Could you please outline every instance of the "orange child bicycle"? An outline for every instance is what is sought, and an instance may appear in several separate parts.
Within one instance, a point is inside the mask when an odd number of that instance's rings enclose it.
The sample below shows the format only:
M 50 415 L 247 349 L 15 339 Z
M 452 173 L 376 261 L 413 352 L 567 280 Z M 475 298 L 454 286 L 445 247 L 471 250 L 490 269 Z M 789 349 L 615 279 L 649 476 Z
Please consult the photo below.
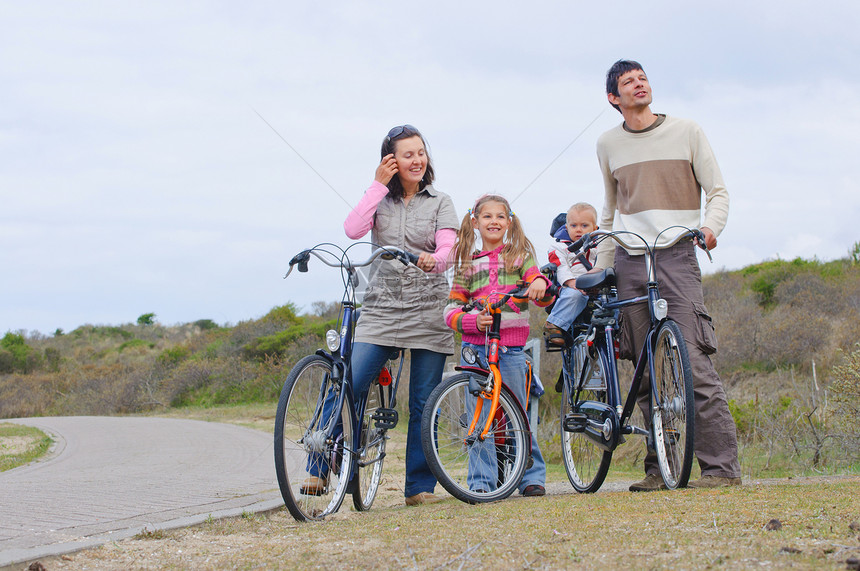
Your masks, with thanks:
M 499 365 L 499 352 L 504 350 L 500 345 L 501 309 L 511 298 L 524 299 L 528 297 L 528 286 L 518 282 L 518 288 L 507 293 L 493 293 L 464 307 L 465 311 L 484 308 L 494 317 L 486 338 L 486 362 L 482 362 L 477 351 L 466 345 L 461 353 L 467 365 L 457 367 L 458 373 L 442 381 L 429 396 L 422 416 L 422 440 L 426 459 L 437 480 L 451 495 L 467 503 L 491 502 L 506 498 L 518 487 L 526 470 L 531 464 L 531 432 L 526 411 L 532 372 L 529 364 L 526 379 L 526 401 L 522 404 L 504 381 Z

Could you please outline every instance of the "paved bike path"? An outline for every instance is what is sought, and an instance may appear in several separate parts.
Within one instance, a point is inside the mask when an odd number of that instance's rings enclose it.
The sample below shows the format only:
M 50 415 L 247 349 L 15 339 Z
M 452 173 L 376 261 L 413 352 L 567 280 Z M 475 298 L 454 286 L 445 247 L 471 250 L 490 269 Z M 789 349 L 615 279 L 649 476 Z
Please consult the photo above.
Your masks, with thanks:
M 272 453 L 272 437 L 266 433 L 232 425 L 181 419 L 121 417 L 45 417 L 3 420 L 37 427 L 50 434 L 56 443 L 48 459 L 0 473 L 0 566 L 69 552 L 132 536 L 144 530 L 167 529 L 197 524 L 211 517 L 224 517 L 272 509 L 284 504 L 278 491 Z

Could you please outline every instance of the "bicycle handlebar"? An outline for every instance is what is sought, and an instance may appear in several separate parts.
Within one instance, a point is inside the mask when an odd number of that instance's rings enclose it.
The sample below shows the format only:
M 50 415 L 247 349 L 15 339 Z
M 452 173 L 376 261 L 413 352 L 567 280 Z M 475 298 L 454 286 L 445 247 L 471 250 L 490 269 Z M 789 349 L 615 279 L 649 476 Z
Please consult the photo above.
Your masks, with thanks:
M 484 297 L 486 299 L 478 299 L 463 306 L 463 311 L 468 312 L 474 309 L 482 310 L 487 307 L 487 302 L 492 295 L 503 295 L 497 302 L 489 304 L 490 309 L 494 310 L 500 308 L 511 298 L 520 299 L 526 299 L 528 295 L 529 284 L 524 283 L 513 290 L 504 294 L 501 292 L 493 292 Z M 547 287 L 546 293 L 555 296 L 558 292 L 558 288 L 552 284 Z
M 411 264 L 416 265 L 420 256 L 393 246 L 381 246 L 371 254 L 369 258 L 362 262 L 354 263 L 347 258 L 343 250 L 344 255 L 335 262 L 327 258 L 324 254 L 334 255 L 324 249 L 322 254 L 317 251 L 318 245 L 313 248 L 304 250 L 294 256 L 289 263 L 290 267 L 284 278 L 288 277 L 297 264 L 298 270 L 303 273 L 308 271 L 308 264 L 311 254 L 330 267 L 338 267 L 350 270 L 355 268 L 368 266 L 380 257 L 387 260 L 398 260 L 405 266 Z
M 623 239 L 622 234 L 628 234 L 640 240 L 650 255 L 654 250 L 672 247 L 684 239 L 692 237 L 696 245 L 705 251 L 712 262 L 712 257 L 707 247 L 704 235 L 700 229 L 680 226 L 672 226 L 660 232 L 657 237 L 653 246 L 649 244 L 643 237 L 635 233 L 627 231 L 604 231 L 598 230 L 584 235 L 567 246 L 568 251 L 575 253 L 587 268 L 591 269 L 585 255 L 587 251 L 595 247 L 605 239 L 610 238 L 627 250 L 636 248 Z M 662 234 L 672 228 L 681 228 L 686 231 L 681 233 L 669 243 L 658 247 L 656 242 Z

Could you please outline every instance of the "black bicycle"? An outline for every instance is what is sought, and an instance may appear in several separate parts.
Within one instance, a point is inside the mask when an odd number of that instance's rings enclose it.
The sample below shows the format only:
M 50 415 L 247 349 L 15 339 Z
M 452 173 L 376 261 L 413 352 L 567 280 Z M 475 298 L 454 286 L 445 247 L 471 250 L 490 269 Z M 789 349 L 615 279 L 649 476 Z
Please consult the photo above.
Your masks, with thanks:
M 355 508 L 361 512 L 370 509 L 380 485 L 388 431 L 397 425 L 396 392 L 403 366 L 404 351 L 394 351 L 388 364 L 372 382 L 365 398 L 357 398 L 353 391 L 351 359 L 354 333 L 359 316 L 355 295 L 360 280 L 356 269 L 368 266 L 379 258 L 398 261 L 406 265 L 415 264 L 419 257 L 395 247 L 377 247 L 367 260 L 354 264 L 348 257 L 349 248 L 344 249 L 332 244 L 320 244 L 297 254 L 291 261 L 287 277 L 297 265 L 299 272 L 307 272 L 311 254 L 330 267 L 339 267 L 342 272 L 344 291 L 337 327 L 326 333 L 327 350 L 321 349 L 301 359 L 291 370 L 283 386 L 277 408 L 274 436 L 274 459 L 280 491 L 290 513 L 299 521 L 320 520 L 339 509 L 346 494 L 351 491 Z M 399 358 L 396 376 L 392 376 L 393 362 Z
M 571 340 L 562 349 L 562 377 L 561 438 L 564 463 L 570 482 L 579 493 L 596 492 L 605 480 L 614 451 L 627 434 L 645 435 L 649 448 L 655 450 L 662 478 L 667 488 L 673 489 L 687 486 L 694 454 L 694 410 L 692 374 L 685 341 L 678 325 L 668 317 L 668 304 L 659 295 L 656 273 L 656 243 L 662 234 L 672 229 L 683 230 L 676 238 L 660 248 L 668 248 L 685 239 L 692 239 L 707 252 L 703 235 L 699 230 L 672 226 L 663 231 L 651 246 L 636 233 L 623 231 L 611 232 L 596 231 L 585 235 L 567 248 L 588 265 L 585 253 L 608 238 L 627 248 L 631 246 L 623 239 L 629 235 L 644 243 L 647 277 L 647 295 L 622 300 L 617 298 L 615 274 L 611 268 L 577 277 L 576 286 L 587 293 L 589 301 L 585 319 L 574 323 Z M 622 401 L 617 368 L 620 310 L 636 303 L 648 303 L 651 322 L 644 344 L 639 353 L 627 399 Z M 631 425 L 630 420 L 636 406 L 638 392 L 647 372 L 650 381 L 650 430 Z

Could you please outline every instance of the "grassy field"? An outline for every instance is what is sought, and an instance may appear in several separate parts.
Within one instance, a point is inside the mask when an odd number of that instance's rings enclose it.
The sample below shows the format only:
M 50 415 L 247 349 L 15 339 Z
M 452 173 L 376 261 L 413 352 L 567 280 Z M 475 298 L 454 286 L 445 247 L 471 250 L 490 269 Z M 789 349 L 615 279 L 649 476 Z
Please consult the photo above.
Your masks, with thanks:
M 393 433 L 381 492 L 371 512 L 353 512 L 349 497 L 339 512 L 322 523 L 298 524 L 284 508 L 263 514 L 246 513 L 239 518 L 209 521 L 199 526 L 171 531 L 151 530 L 132 538 L 69 555 L 41 560 L 47 569 L 413 569 L 751 569 L 756 568 L 847 569 L 852 558 L 860 558 L 860 475 L 747 480 L 743 487 L 706 491 L 684 490 L 636 495 L 625 490 L 628 484 L 641 476 L 637 470 L 614 465 L 606 483 L 597 495 L 574 494 L 561 464 L 548 466 L 548 495 L 541 498 L 513 497 L 499 503 L 470 506 L 449 497 L 441 503 L 411 508 L 403 505 L 405 430 L 401 425 Z M 221 421 L 270 431 L 274 420 L 271 405 L 242 406 L 172 410 L 169 416 Z M 621 448 L 638 448 L 642 443 L 633 441 Z
M 298 525 L 284 509 L 261 515 L 246 514 L 240 518 L 207 522 L 197 527 L 165 532 L 154 532 L 68 556 L 43 561 L 48 569 L 406 569 L 564 569 L 655 569 L 850 568 L 849 562 L 860 555 L 860 477 L 827 478 L 751 483 L 738 488 L 709 491 L 690 490 L 636 494 L 624 491 L 604 491 L 588 496 L 571 493 L 570 489 L 540 498 L 513 498 L 493 504 L 470 506 L 450 498 L 438 504 L 409 508 L 400 504 L 375 506 L 370 512 L 357 513 L 345 508 L 324 523 Z

